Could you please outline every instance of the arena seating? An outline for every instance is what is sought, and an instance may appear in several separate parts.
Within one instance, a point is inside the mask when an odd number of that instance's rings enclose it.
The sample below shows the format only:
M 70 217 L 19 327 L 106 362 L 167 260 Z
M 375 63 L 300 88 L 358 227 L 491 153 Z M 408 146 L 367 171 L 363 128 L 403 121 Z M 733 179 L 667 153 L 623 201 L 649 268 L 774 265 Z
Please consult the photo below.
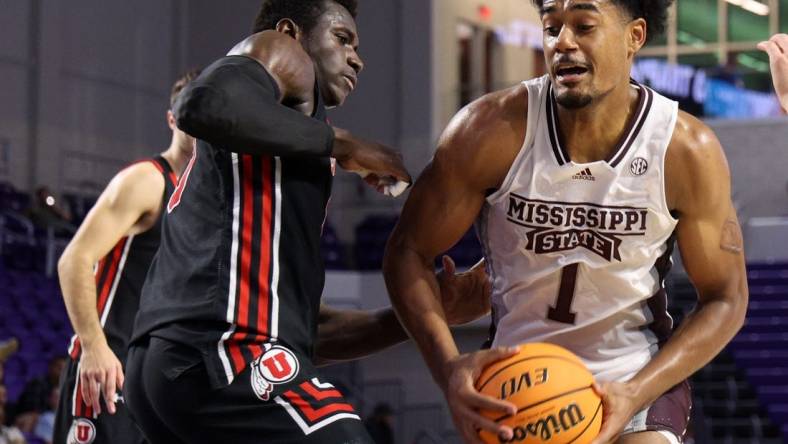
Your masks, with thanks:
M 0 341 L 14 336 L 20 340 L 20 350 L 5 363 L 5 384 L 8 389 L 9 399 L 16 400 L 27 381 L 36 377 L 42 377 L 46 372 L 47 364 L 51 357 L 66 354 L 68 342 L 72 332 L 56 280 L 44 277 L 40 272 L 13 270 L 0 266 L 0 308 Z
M 694 398 L 692 431 L 698 443 L 728 443 L 732 444 L 745 443 L 778 444 L 783 442 L 779 424 L 785 424 L 785 418 L 781 421 L 766 409 L 767 400 L 750 374 L 752 362 L 741 360 L 738 355 L 743 348 L 741 344 L 749 343 L 748 329 L 754 319 L 752 302 L 745 328 L 737 335 L 728 347 L 708 365 L 695 374 L 691 380 Z M 685 277 L 675 277 L 668 289 L 671 301 L 671 312 L 677 324 L 695 307 L 697 293 Z M 747 266 L 750 271 L 751 300 L 756 300 L 758 296 L 753 294 L 753 271 L 758 265 Z
M 770 419 L 781 428 L 783 439 L 788 443 L 788 263 L 748 264 L 748 276 L 750 295 L 750 300 L 746 324 L 729 347 L 739 368 L 744 369 L 744 373 L 768 413 Z

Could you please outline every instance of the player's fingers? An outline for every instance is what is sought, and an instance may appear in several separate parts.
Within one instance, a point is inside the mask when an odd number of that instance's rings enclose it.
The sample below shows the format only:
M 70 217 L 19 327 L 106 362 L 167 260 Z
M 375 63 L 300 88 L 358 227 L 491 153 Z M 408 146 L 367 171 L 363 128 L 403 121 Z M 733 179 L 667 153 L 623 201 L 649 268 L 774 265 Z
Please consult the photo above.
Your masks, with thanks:
M 484 417 L 474 410 L 463 406 L 459 409 L 459 413 L 462 419 L 463 423 L 469 425 L 473 431 L 472 435 L 478 440 L 478 433 L 476 433 L 476 429 L 481 429 L 500 436 L 507 440 L 511 439 L 513 431 L 512 431 L 511 427 L 499 424 L 494 421 Z
M 364 182 L 373 187 L 377 188 L 380 180 L 378 176 L 375 174 L 369 174 L 363 178 Z
M 772 42 L 777 45 L 778 49 L 779 49 L 784 53 L 788 53 L 788 34 L 780 33 L 774 35 L 770 38 L 770 42 Z
M 118 390 L 122 390 L 125 380 L 125 376 L 123 371 L 122 366 L 118 366 L 117 371 L 116 383 L 117 387 Z
M 604 399 L 606 394 L 606 386 L 595 381 L 592 385 L 593 390 L 595 391 L 597 395 Z
M 478 368 L 482 368 L 490 364 L 510 357 L 518 353 L 519 349 L 518 347 L 498 347 L 487 350 L 476 352 L 476 364 Z
M 514 415 L 517 411 L 517 407 L 513 404 L 499 399 L 484 395 L 474 390 L 469 390 L 461 395 L 462 396 L 467 405 L 474 407 L 475 409 L 500 412 L 504 414 Z
M 763 41 L 765 42 L 760 42 L 757 46 L 760 50 L 764 51 L 769 55 L 770 59 L 774 59 L 778 58 L 782 55 L 782 51 L 780 49 L 777 44 L 771 41 Z
M 461 433 L 464 439 L 463 440 L 464 443 L 473 444 L 485 444 L 481 438 L 479 429 L 472 424 L 464 424 L 461 430 Z
M 115 368 L 111 368 L 107 373 L 106 382 L 103 387 L 103 395 L 108 411 L 108 413 L 113 414 L 115 413 L 115 404 L 116 384 L 117 376 Z
M 90 386 L 91 401 L 90 404 L 97 415 L 101 413 L 100 398 L 101 397 L 100 388 L 103 383 L 103 373 L 97 378 L 95 377 L 91 379 L 89 386 Z
M 406 182 L 410 184 L 413 182 L 411 177 L 404 165 L 401 155 L 398 152 L 392 151 L 389 154 L 386 164 L 386 174 L 391 176 L 398 180 Z
M 471 423 L 461 422 L 457 428 L 461 435 L 463 439 L 463 443 L 472 444 L 483 444 L 479 435 L 479 431 Z
M 92 401 L 90 389 L 91 381 L 84 372 L 80 372 L 79 378 L 80 382 L 80 388 L 81 394 L 83 401 L 86 405 L 91 405 Z
M 445 273 L 450 276 L 455 274 L 456 270 L 456 266 L 453 260 L 450 256 L 446 255 L 442 255 L 442 262 Z

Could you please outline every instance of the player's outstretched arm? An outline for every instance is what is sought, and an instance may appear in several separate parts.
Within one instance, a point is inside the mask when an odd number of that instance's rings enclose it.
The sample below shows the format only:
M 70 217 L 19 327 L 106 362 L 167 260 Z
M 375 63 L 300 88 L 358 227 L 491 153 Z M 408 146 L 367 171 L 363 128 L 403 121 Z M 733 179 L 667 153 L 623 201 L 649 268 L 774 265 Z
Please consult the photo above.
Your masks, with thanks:
M 338 310 L 322 304 L 318 320 L 318 332 L 315 353 L 315 364 L 322 365 L 362 358 L 407 340 L 408 336 L 391 307 L 373 311 L 351 310 Z M 437 275 L 442 299 L 449 325 L 458 325 L 473 321 L 489 313 L 490 307 L 490 287 L 488 278 L 484 269 L 484 260 L 480 262 L 467 272 L 457 274 L 453 261 L 447 256 L 443 257 L 444 269 Z
M 117 389 L 122 388 L 124 378 L 122 365 L 107 344 L 97 309 L 97 292 L 93 270 L 94 264 L 107 255 L 124 236 L 147 230 L 156 221 L 154 216 L 161 204 L 165 184 L 162 176 L 154 166 L 147 161 L 131 166 L 116 175 L 102 194 L 66 248 L 58 263 L 59 279 L 66 307 L 74 330 L 79 338 L 82 349 L 80 371 L 83 397 L 87 405 L 92 405 L 97 414 L 101 413 L 100 398 L 103 394 L 109 413 L 115 414 L 114 396 Z
M 332 127 L 319 120 L 309 117 L 315 105 L 315 78 L 313 62 L 295 39 L 286 34 L 275 31 L 264 31 L 248 38 L 234 47 L 229 55 L 246 57 L 239 59 L 222 59 L 207 68 L 181 92 L 173 108 L 178 127 L 188 134 L 230 151 L 281 156 L 298 156 L 335 157 L 344 169 L 360 174 L 380 192 L 392 195 L 400 194 L 412 181 L 397 151 L 380 144 L 359 139 L 347 131 Z
M 724 348 L 743 324 L 747 306 L 748 292 L 741 230 L 731 199 L 730 172 L 720 143 L 711 130 L 695 118 L 682 113 L 666 158 L 666 187 L 668 203 L 678 214 L 677 239 L 685 268 L 698 293 L 698 306 L 682 323 L 652 361 L 629 382 L 604 384 L 600 388 L 605 396 L 605 420 L 599 438 L 591 444 L 606 443 L 617 435 L 634 414 L 705 365 Z
M 239 45 L 234 55 L 246 57 L 235 59 L 222 59 L 207 68 L 181 92 L 173 108 L 178 127 L 186 133 L 224 149 L 245 153 L 284 156 L 330 156 L 333 147 L 334 131 L 328 124 L 308 116 L 314 107 L 314 73 L 312 61 L 295 40 L 288 36 L 274 31 L 256 34 L 258 40 Z M 304 102 L 304 95 L 310 99 Z
M 768 53 L 770 60 L 771 70 L 776 93 L 779 99 L 784 112 L 788 114 L 788 34 L 776 34 L 767 41 L 761 42 L 758 46 L 758 48 Z
M 510 355 L 515 351 L 503 349 L 488 350 L 465 355 L 460 354 L 449 330 L 432 266 L 435 256 L 455 244 L 474 222 L 485 201 L 487 191 L 499 187 L 523 142 L 527 99 L 523 90 L 514 89 L 486 96 L 460 112 L 452 121 L 442 137 L 435 156 L 413 188 L 398 223 L 389 239 L 384 260 L 384 273 L 392 304 L 405 327 L 416 342 L 435 380 L 444 392 L 456 426 L 466 442 L 478 442 L 477 427 L 496 434 L 511 435 L 512 430 L 483 418 L 476 410 L 481 409 L 512 413 L 515 408 L 509 403 L 479 394 L 474 387 L 475 380 L 487 364 Z

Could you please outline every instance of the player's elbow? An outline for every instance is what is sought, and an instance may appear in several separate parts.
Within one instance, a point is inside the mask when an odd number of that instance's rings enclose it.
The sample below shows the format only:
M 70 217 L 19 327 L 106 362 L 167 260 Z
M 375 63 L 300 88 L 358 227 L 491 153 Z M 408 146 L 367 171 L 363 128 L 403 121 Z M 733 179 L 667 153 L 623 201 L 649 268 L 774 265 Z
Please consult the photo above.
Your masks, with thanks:
M 396 227 L 389 238 L 385 247 L 382 266 L 384 277 L 388 280 L 392 279 L 409 259 L 415 251 L 410 245 L 406 235 Z
M 194 137 L 206 140 L 210 139 L 211 134 L 221 133 L 227 128 L 222 97 L 216 90 L 205 87 L 196 87 L 182 93 L 176 101 L 172 110 L 178 129 Z
M 732 322 L 736 332 L 738 332 L 743 326 L 745 322 L 748 306 L 749 294 L 748 289 L 745 285 L 743 288 L 736 292 L 732 300 Z
M 96 262 L 91 260 L 89 255 L 81 250 L 71 242 L 66 248 L 58 260 L 57 266 L 58 274 L 61 280 L 68 279 L 80 268 L 90 268 Z

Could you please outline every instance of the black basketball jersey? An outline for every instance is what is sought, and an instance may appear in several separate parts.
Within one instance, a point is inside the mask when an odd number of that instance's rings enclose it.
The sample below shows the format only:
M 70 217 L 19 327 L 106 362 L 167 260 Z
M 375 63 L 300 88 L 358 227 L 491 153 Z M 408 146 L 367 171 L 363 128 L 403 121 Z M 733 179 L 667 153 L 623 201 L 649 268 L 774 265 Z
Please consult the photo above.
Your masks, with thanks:
M 265 343 L 278 342 L 310 357 L 324 281 L 324 270 L 319 246 L 334 171 L 329 154 L 334 132 L 325 122 L 325 110 L 317 90 L 318 103 L 311 118 L 278 104 L 276 84 L 258 62 L 242 57 L 227 57 L 211 66 L 183 92 L 174 109 L 182 129 L 199 138 L 193 157 L 168 205 L 162 233 L 162 243 L 143 290 L 141 305 L 135 324 L 134 340 L 150 335 L 196 347 L 202 352 L 214 387 L 226 385 L 260 354 Z M 201 134 L 201 128 L 189 124 L 210 119 L 193 114 L 207 112 L 220 119 L 231 119 L 225 131 L 235 134 L 231 137 L 224 132 Z M 247 102 L 259 99 L 251 109 L 260 128 L 245 127 L 243 116 L 233 117 Z M 239 94 L 215 101 L 214 91 L 235 89 Z M 228 103 L 228 109 L 213 109 L 215 103 Z
M 159 245 L 161 233 L 161 214 L 153 226 L 143 233 L 122 238 L 108 254 L 96 264 L 94 272 L 97 292 L 97 308 L 103 330 L 109 346 L 122 363 L 125 359 L 134 321 L 139 305 L 139 299 L 145 278 Z M 161 172 L 165 182 L 165 188 L 162 199 L 162 215 L 164 212 L 166 203 L 175 189 L 177 177 L 169 164 L 161 155 L 135 163 L 150 162 Z M 69 354 L 73 360 L 78 360 L 81 352 L 81 346 L 78 337 L 74 335 L 69 346 Z

